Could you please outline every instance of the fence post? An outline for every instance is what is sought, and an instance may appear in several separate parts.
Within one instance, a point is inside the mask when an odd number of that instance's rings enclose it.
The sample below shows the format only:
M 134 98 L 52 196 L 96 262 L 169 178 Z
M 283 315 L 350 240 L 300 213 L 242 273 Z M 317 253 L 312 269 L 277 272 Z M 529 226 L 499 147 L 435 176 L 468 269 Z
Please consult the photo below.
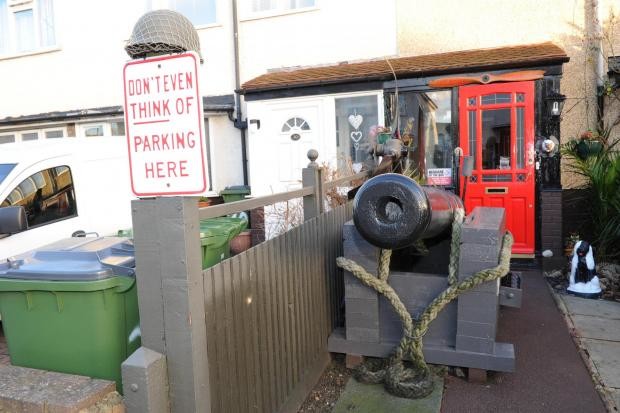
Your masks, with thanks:
M 199 412 L 211 412 L 210 393 L 206 340 L 206 333 L 198 206 L 196 198 L 184 197 L 171 197 L 139 200 L 132 202 L 136 271 L 142 339 L 142 346 L 160 353 L 166 356 L 170 406 L 170 411 L 174 413 Z
M 311 148 L 306 155 L 310 161 L 307 167 L 302 170 L 302 183 L 303 187 L 313 187 L 314 191 L 312 195 L 308 195 L 303 198 L 304 221 L 307 221 L 319 215 L 324 212 L 323 191 L 323 171 L 315 161 L 318 157 L 318 152 Z

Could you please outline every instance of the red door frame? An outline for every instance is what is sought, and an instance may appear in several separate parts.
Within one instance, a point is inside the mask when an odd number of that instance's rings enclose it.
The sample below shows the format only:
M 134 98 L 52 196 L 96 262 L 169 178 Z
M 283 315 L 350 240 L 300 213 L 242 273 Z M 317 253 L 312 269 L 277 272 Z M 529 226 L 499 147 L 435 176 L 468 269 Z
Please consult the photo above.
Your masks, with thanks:
M 459 88 L 459 126 L 460 145 L 465 156 L 472 154 L 469 144 L 470 119 L 475 118 L 475 163 L 473 173 L 467 182 L 464 204 L 468 213 L 476 206 L 504 207 L 506 211 L 506 226 L 513 234 L 515 241 L 512 250 L 513 254 L 533 254 L 535 247 L 535 182 L 534 149 L 534 81 L 501 83 L 484 85 L 464 86 Z M 510 109 L 510 169 L 483 169 L 482 160 L 483 153 L 482 144 L 483 140 L 482 111 L 495 109 Z M 482 104 L 482 96 L 502 93 L 511 95 L 510 102 L 489 104 Z M 518 112 L 523 114 L 523 130 L 521 134 L 524 140 L 521 154 L 517 148 L 517 108 L 524 108 Z M 517 157 L 520 153 L 523 164 L 517 165 Z M 489 181 L 498 177 L 507 181 L 493 182 Z M 464 187 L 464 178 L 461 177 L 460 189 Z

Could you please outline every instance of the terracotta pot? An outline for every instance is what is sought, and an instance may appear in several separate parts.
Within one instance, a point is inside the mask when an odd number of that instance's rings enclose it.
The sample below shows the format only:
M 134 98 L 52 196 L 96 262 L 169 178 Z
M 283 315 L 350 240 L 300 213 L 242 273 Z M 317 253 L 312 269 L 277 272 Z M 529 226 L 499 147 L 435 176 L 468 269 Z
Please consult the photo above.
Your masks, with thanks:
M 198 204 L 199 208 L 202 208 L 210 206 L 211 202 L 212 201 L 199 201 Z
M 230 251 L 232 255 L 238 254 L 250 248 L 251 246 L 251 231 L 244 231 L 230 241 Z

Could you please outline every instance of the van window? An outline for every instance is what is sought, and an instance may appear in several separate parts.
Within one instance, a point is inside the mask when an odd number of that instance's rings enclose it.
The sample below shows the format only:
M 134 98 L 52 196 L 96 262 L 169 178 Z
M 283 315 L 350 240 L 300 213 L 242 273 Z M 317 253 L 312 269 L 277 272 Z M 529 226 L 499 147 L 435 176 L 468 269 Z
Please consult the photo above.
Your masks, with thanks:
M 29 227 L 34 227 L 78 215 L 75 200 L 71 171 L 68 166 L 60 166 L 38 172 L 27 178 L 17 185 L 0 205 L 0 207 L 11 206 L 21 206 L 25 208 Z
M 0 183 L 3 181 L 14 168 L 17 164 L 0 164 Z

